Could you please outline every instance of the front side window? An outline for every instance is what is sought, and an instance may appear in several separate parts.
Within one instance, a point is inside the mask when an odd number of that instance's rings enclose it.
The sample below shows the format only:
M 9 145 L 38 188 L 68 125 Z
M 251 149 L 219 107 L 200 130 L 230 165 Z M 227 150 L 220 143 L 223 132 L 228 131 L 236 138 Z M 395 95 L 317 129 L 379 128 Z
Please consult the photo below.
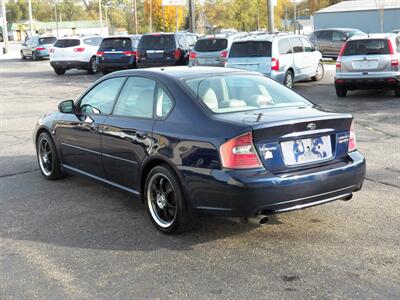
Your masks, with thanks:
M 304 48 L 304 51 L 307 52 L 312 52 L 314 48 L 312 44 L 307 40 L 303 38 L 301 40 L 303 44 Z
M 164 117 L 168 115 L 171 110 L 173 106 L 173 102 L 168 93 L 161 87 L 159 87 L 157 92 L 156 101 L 156 115 L 159 117 Z
M 105 80 L 101 82 L 89 91 L 82 99 L 80 103 L 80 110 L 82 113 L 95 114 L 110 114 L 116 97 L 126 78 L 124 77 L 118 77 Z
M 83 40 L 85 44 L 93 46 L 99 46 L 101 44 L 102 40 L 102 38 L 100 37 L 94 37 L 90 38 L 87 38 Z
M 319 34 L 318 38 L 322 40 L 332 40 L 332 31 L 321 31 Z
M 336 31 L 334 31 L 332 35 L 332 40 L 335 41 L 345 41 L 346 39 L 345 35 L 343 33 Z
M 127 81 L 118 99 L 113 112 L 113 115 L 126 116 L 132 117 L 147 118 L 153 118 L 153 108 L 155 88 L 156 84 L 155 81 L 147 78 L 139 77 L 130 77 Z
M 209 109 L 216 113 L 223 113 L 280 107 L 293 106 L 307 106 L 311 104 L 302 97 L 291 90 L 272 80 L 260 75 L 220 75 L 218 76 L 206 77 L 186 80 L 185 82 L 188 88 L 195 94 L 197 99 L 204 103 Z
M 293 50 L 294 53 L 299 53 L 304 51 L 302 42 L 300 38 L 296 37 L 292 38 L 290 40 Z

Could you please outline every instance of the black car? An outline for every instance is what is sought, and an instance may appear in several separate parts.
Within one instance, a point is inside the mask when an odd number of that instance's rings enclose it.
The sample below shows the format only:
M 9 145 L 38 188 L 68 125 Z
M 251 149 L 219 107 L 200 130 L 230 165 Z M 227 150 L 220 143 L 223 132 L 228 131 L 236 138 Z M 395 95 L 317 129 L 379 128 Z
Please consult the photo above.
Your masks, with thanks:
M 97 61 L 98 69 L 102 71 L 105 74 L 109 72 L 118 70 L 127 69 L 131 69 L 136 68 L 137 48 L 141 35 L 130 35 L 132 36 L 109 37 L 103 39 L 101 44 L 97 53 Z
M 40 170 L 47 179 L 60 179 L 66 172 L 83 175 L 140 197 L 146 205 L 149 216 L 157 228 L 167 233 L 187 230 L 193 222 L 196 213 L 208 213 L 226 216 L 251 218 L 298 209 L 342 199 L 349 200 L 362 186 L 366 168 L 364 156 L 357 151 L 352 115 L 322 111 L 293 91 L 274 81 L 257 73 L 225 68 L 189 67 L 174 67 L 153 69 L 120 71 L 102 77 L 75 101 L 67 100 L 59 103 L 59 111 L 41 116 L 33 133 Z
M 138 58 L 137 63 L 139 68 L 160 66 L 187 65 L 189 61 L 189 53 L 195 42 L 196 37 L 192 33 L 180 32 L 175 33 L 152 33 L 143 35 L 138 46 Z
M 29 38 L 28 38 L 22 46 L 20 52 L 21 58 L 24 59 L 29 58 L 33 60 L 35 60 L 41 58 L 45 58 L 49 57 L 49 50 L 57 40 L 57 38 L 52 36 L 33 36 Z
M 351 37 L 357 35 L 366 35 L 365 33 L 357 29 L 349 28 L 331 28 L 325 29 L 315 30 L 310 37 L 310 40 L 318 49 L 324 57 L 332 58 L 336 60 L 339 54 L 341 49 L 346 41 Z

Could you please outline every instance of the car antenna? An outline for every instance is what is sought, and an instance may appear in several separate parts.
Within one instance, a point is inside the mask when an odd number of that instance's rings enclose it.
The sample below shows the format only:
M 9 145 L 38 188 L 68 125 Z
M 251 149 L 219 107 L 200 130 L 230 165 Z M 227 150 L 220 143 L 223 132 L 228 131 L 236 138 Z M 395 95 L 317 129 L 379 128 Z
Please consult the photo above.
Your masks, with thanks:
M 259 122 L 261 118 L 263 115 L 263 113 L 259 113 L 257 117 L 256 122 Z

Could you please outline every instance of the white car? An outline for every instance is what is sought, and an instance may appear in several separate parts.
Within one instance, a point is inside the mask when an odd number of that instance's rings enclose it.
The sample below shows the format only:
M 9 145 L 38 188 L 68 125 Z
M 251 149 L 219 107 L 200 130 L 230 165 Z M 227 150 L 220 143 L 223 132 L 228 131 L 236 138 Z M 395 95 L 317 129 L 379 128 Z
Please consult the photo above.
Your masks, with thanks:
M 87 70 L 91 74 L 97 73 L 96 54 L 103 38 L 100 36 L 78 36 L 74 37 L 59 38 L 50 51 L 50 64 L 56 74 L 61 75 L 65 74 L 66 70 L 73 69 L 78 69 Z

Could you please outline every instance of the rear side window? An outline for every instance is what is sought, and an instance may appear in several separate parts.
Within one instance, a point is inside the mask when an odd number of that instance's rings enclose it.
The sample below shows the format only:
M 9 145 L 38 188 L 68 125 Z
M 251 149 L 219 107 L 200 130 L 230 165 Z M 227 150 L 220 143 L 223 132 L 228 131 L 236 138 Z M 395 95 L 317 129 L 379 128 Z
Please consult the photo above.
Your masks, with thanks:
M 280 40 L 278 44 L 279 52 L 281 54 L 288 54 L 292 53 L 292 49 L 290 43 L 289 44 L 289 39 L 285 38 L 285 39 Z
M 57 41 L 57 38 L 53 37 L 42 37 L 44 38 L 39 38 L 39 43 L 40 45 L 47 44 L 52 44 Z
M 268 41 L 248 41 L 246 42 L 236 42 L 232 44 L 230 52 L 229 57 L 271 57 L 271 45 L 272 43 Z
M 324 40 L 332 40 L 332 31 L 322 31 L 318 33 L 318 38 Z
M 144 35 L 141 39 L 139 43 L 138 48 L 142 49 L 161 50 L 168 49 L 172 49 L 176 48 L 176 44 L 174 35 L 170 34 L 172 35 L 158 34 L 160 35 Z
M 304 48 L 303 50 L 303 45 L 301 39 L 297 37 L 293 38 L 291 38 L 290 41 L 293 48 L 293 52 L 296 53 L 298 53 L 303 52 Z
M 334 31 L 332 34 L 332 40 L 335 41 L 345 41 L 346 39 L 345 35 L 341 32 L 337 31 Z
M 200 52 L 208 52 L 221 51 L 227 48 L 228 43 L 227 39 L 217 39 L 211 38 L 213 39 L 202 39 L 197 41 L 194 47 L 194 50 Z
M 131 50 L 132 46 L 132 43 L 130 38 L 108 38 L 103 40 L 99 49 L 99 50 L 104 51 L 109 50 L 120 51 L 124 51 Z
M 62 40 L 57 40 L 57 41 L 54 45 L 54 47 L 63 48 L 73 47 L 81 45 L 80 44 L 80 40 L 78 39 L 60 39 Z
M 94 37 L 90 38 L 87 38 L 83 40 L 85 44 L 87 44 L 93 46 L 99 46 L 101 44 L 102 38 L 100 37 Z
M 348 42 L 344 52 L 343 54 L 344 56 L 376 54 L 390 54 L 390 51 L 387 39 L 368 39 L 364 40 L 353 40 Z

